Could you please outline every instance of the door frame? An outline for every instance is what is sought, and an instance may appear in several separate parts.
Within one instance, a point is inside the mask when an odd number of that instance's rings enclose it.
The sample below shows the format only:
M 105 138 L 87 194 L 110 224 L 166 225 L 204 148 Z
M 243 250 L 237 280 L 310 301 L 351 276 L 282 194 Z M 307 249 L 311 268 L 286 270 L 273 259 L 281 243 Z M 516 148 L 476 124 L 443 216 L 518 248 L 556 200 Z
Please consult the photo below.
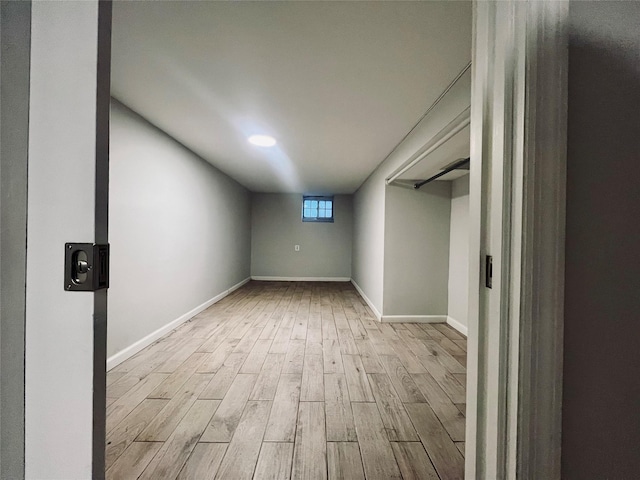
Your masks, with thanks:
M 100 0 L 98 4 L 97 27 L 96 116 L 95 185 L 95 225 L 94 240 L 96 244 L 109 244 L 109 171 L 110 137 L 111 79 L 111 52 L 112 6 L 111 0 Z M 108 288 L 93 292 L 94 345 L 93 360 L 93 421 L 92 444 L 92 479 L 100 479 L 105 477 L 106 448 L 106 382 L 107 360 L 107 324 Z
M 470 209 L 471 253 L 469 300 L 469 354 L 466 452 L 466 479 L 515 478 L 560 478 L 563 331 L 567 113 L 568 27 L 568 2 L 545 0 L 538 2 L 492 2 L 474 1 L 474 24 L 472 84 Z M 493 289 L 485 288 L 484 255 L 493 255 Z
M 0 478 L 23 478 L 25 438 L 24 432 L 25 368 L 26 246 L 27 224 L 27 183 L 29 107 L 31 4 L 27 2 L 14 2 L 3 0 L 0 4 L 0 124 L 0 352 Z
M 472 103 L 472 138 L 470 204 L 471 237 L 470 252 L 479 254 L 470 264 L 469 351 L 466 478 L 483 479 L 492 471 L 509 478 L 518 477 L 560 478 L 560 468 L 564 246 L 566 144 L 567 30 L 568 3 L 546 0 L 539 2 L 474 2 L 474 29 Z M 501 288 L 497 312 L 487 311 L 488 293 L 482 285 L 483 271 L 481 260 L 491 247 L 484 224 L 491 215 L 506 222 L 507 234 L 500 237 L 502 258 L 497 273 Z M 104 420 L 104 399 L 98 391 L 94 401 L 94 451 L 93 472 L 97 479 L 104 474 L 95 456 Z M 487 387 L 496 387 L 498 404 L 487 405 Z M 491 197 L 492 187 L 489 178 L 502 180 L 500 194 Z M 489 148 L 495 132 L 503 141 L 500 149 Z M 489 342 L 498 346 L 496 350 L 488 349 Z M 105 131 L 103 125 L 96 125 L 96 131 Z M 94 358 L 95 372 L 100 359 Z
M 10 95 L 9 110 L 2 104 L 2 190 L 9 184 L 15 194 L 21 187 L 25 197 L 14 196 L 11 202 L 2 201 L 2 355 L 2 438 L 0 455 L 2 478 L 47 477 L 104 478 L 106 374 L 106 290 L 95 292 L 69 292 L 64 283 L 65 242 L 106 243 L 108 236 L 108 207 L 111 1 L 91 0 L 75 5 L 27 2 L 2 2 L 2 99 Z M 23 384 L 12 393 L 20 395 L 21 414 L 9 419 L 6 399 L 5 380 Z M 14 351 L 22 350 L 23 354 L 13 359 L 12 377 L 6 379 L 5 346 L 10 340 Z M 21 312 L 14 308 L 8 310 L 3 298 L 12 291 L 20 293 L 11 300 L 20 303 Z M 10 442 L 4 441 L 13 430 L 4 428 L 7 419 L 17 424 L 13 432 L 19 431 Z M 22 237 L 5 243 L 8 228 Z M 4 338 L 5 327 L 12 329 L 13 338 Z M 9 70 L 10 65 L 18 65 L 20 72 Z M 21 269 L 13 268 L 14 262 L 21 262 Z M 12 252 L 11 263 L 4 255 Z M 11 122 L 3 121 L 13 113 Z

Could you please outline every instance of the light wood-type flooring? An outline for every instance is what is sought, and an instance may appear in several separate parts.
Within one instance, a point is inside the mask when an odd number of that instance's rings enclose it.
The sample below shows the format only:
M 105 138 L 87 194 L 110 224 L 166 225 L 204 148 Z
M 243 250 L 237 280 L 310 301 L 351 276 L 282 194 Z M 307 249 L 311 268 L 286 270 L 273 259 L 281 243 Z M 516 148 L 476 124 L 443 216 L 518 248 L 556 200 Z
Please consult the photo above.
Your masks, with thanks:
M 108 372 L 106 475 L 110 479 L 314 479 L 463 479 L 464 458 L 466 359 L 466 338 L 445 324 L 380 324 L 350 283 L 251 282 Z

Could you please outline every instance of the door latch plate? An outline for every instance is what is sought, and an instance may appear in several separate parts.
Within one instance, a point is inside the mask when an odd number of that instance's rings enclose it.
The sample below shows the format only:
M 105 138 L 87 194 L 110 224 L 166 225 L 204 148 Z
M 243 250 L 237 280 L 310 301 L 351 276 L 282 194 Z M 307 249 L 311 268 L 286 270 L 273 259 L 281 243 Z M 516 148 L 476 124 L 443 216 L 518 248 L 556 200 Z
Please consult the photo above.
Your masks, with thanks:
M 109 244 L 78 243 L 65 243 L 65 255 L 64 288 L 67 291 L 95 291 L 108 288 L 109 284 Z
M 485 285 L 486 287 L 491 289 L 492 287 L 493 265 L 493 261 L 492 256 L 488 255 L 487 255 L 485 259 Z

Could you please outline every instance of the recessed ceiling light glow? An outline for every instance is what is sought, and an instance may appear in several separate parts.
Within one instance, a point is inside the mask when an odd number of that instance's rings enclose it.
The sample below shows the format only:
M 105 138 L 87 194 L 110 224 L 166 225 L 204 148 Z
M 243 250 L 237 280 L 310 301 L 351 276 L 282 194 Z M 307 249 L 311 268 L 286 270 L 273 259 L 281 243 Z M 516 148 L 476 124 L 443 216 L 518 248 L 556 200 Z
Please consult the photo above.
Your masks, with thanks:
M 254 145 L 264 147 L 271 147 L 275 145 L 277 141 L 273 137 L 266 135 L 253 135 L 248 138 L 249 142 Z

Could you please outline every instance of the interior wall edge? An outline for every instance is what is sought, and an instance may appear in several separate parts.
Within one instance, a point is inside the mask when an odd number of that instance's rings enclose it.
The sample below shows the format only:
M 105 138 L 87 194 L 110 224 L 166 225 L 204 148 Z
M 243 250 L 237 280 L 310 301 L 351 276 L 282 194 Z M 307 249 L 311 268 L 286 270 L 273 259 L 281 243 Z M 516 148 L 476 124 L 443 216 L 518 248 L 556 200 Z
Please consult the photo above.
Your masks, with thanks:
M 381 321 L 382 315 L 375 305 L 374 304 L 367 296 L 362 289 L 357 283 L 354 279 L 351 279 L 351 282 L 354 286 L 360 295 L 362 297 L 373 312 L 375 316 L 378 321 Z
M 449 251 L 448 308 L 447 315 L 454 319 L 466 329 L 468 324 L 469 266 L 469 237 L 470 233 L 469 212 L 469 175 L 465 175 L 451 182 L 452 189 L 451 196 L 451 209 L 449 231 Z
M 107 359 L 107 371 L 111 370 L 160 338 L 224 298 L 250 281 L 252 277 L 247 278 L 191 310 L 129 346 L 113 355 Z
M 450 316 L 447 315 L 446 318 L 447 318 L 446 323 L 456 330 L 460 333 L 464 335 L 465 337 L 468 336 L 468 330 L 467 326 L 466 326 L 454 318 Z

